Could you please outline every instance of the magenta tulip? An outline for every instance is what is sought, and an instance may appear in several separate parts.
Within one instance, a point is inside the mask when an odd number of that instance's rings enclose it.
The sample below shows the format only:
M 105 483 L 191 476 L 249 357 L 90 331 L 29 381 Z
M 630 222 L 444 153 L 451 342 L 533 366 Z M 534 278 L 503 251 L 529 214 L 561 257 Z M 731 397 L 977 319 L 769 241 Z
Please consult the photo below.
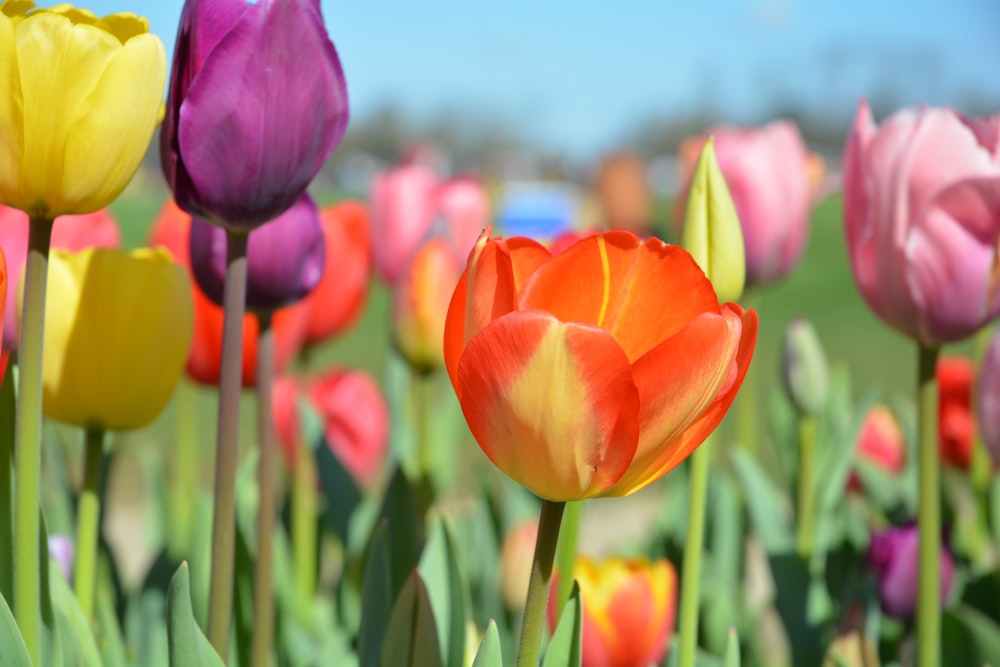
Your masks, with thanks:
M 855 280 L 869 307 L 889 325 L 917 341 L 934 346 L 963 339 L 1000 314 L 1000 293 L 996 263 L 1000 224 L 1000 115 L 984 119 L 968 119 L 951 110 L 918 107 L 902 110 L 877 127 L 866 103 L 861 102 L 844 156 L 844 212 L 848 250 Z
M 817 161 L 808 151 L 795 125 L 787 121 L 777 121 L 759 128 L 742 129 L 725 126 L 713 128 L 708 134 L 713 136 L 716 155 L 738 213 L 744 237 L 746 257 L 746 280 L 748 285 L 769 283 L 784 277 L 799 263 L 807 240 Z M 679 220 L 683 220 L 688 190 L 697 159 L 705 140 L 704 136 L 685 142 L 680 151 L 685 183 L 678 201 Z
M 318 209 L 307 193 L 279 217 L 260 227 L 249 237 L 247 253 L 248 257 L 246 302 L 248 310 L 259 313 L 268 313 L 297 302 L 309 294 L 321 280 L 326 259 L 326 248 Z M 189 240 L 191 268 L 197 283 L 207 297 L 222 306 L 226 261 L 226 230 L 196 218 L 192 222 Z
M 891 527 L 884 531 L 873 533 L 869 547 L 868 560 L 877 577 L 879 592 L 882 606 L 887 615 L 900 620 L 912 619 L 916 609 L 918 574 L 918 531 L 915 525 Z M 942 546 L 940 562 L 940 596 L 942 608 L 950 593 L 954 575 L 954 562 L 950 552 L 946 546 Z
M 325 30 L 318 0 L 186 0 L 182 14 L 161 137 L 161 165 L 179 206 L 193 215 L 236 230 L 250 230 L 274 218 L 294 204 L 342 138 L 348 119 L 347 89 L 338 55 Z

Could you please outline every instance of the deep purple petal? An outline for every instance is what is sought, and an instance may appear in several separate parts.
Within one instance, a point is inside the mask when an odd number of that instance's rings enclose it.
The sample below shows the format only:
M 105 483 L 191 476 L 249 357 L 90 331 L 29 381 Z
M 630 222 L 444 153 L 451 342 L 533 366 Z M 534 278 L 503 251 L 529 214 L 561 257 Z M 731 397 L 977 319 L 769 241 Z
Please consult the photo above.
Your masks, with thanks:
M 248 8 L 212 51 L 192 81 L 179 111 L 177 148 L 178 160 L 186 171 L 200 208 L 217 222 L 238 228 L 252 228 L 277 216 L 295 202 L 345 133 L 348 114 L 346 84 L 337 54 L 328 37 L 317 4 L 312 0 L 262 0 Z

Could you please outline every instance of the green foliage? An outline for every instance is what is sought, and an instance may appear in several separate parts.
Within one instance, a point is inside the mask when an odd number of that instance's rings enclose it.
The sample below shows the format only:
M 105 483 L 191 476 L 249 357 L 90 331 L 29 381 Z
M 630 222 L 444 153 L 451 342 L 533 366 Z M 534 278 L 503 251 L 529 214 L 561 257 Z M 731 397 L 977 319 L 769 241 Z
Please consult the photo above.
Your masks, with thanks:
M 579 587 L 575 581 L 571 594 L 564 607 L 550 641 L 542 663 L 542 667 L 580 667 L 582 658 L 582 637 L 583 611 Z
M 0 664 L 7 665 L 11 667 L 32 667 L 28 652 L 9 607 L 4 597 L 0 595 Z
M 406 581 L 395 604 L 390 617 L 381 654 L 380 667 L 444 667 L 441 654 L 434 615 L 425 583 L 419 574 L 415 570 Z
M 183 563 L 177 571 L 170 585 L 167 600 L 167 608 L 166 612 L 170 667 L 223 667 L 223 663 L 199 627 L 194 617 L 190 595 L 190 577 L 187 564 Z
M 487 627 L 482 641 L 476 654 L 472 667 L 503 667 L 500 639 L 496 623 L 491 620 Z

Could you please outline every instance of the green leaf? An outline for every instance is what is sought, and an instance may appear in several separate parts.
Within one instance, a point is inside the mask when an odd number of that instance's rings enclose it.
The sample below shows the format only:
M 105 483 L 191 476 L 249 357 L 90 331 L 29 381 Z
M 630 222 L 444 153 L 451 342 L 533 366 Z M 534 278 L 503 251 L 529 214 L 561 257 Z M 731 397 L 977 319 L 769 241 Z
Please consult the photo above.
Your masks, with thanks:
M 770 554 L 791 552 L 794 548 L 794 543 L 789 514 L 789 508 L 781 494 L 755 459 L 740 448 L 735 448 L 731 454 L 733 464 L 743 487 L 748 509 L 756 531 L 760 537 L 766 551 Z
M 413 571 L 404 586 L 391 614 L 380 661 L 380 667 L 443 667 L 435 621 L 426 587 L 418 572 Z
M 961 605 L 944 613 L 942 621 L 942 655 L 947 656 L 948 664 L 961 665 L 990 665 L 994 667 L 1000 666 L 1000 627 L 991 619 L 979 611 L 966 605 Z
M 363 498 L 361 491 L 353 477 L 334 454 L 321 434 L 318 445 L 309 450 L 314 454 L 321 489 L 326 500 L 326 505 L 323 517 L 329 530 L 340 539 L 342 543 L 347 544 L 349 537 L 350 520 Z M 312 414 L 304 410 L 304 414 Z
M 438 622 L 439 645 L 444 648 L 445 667 L 463 667 L 465 650 L 466 616 L 466 588 L 459 568 L 456 547 L 447 523 L 443 518 L 438 518 L 421 560 L 419 571 L 427 586 L 434 615 Z
M 735 630 L 731 628 L 728 633 L 727 637 L 725 650 L 723 658 L 723 667 L 740 667 L 741 663 L 739 641 L 738 636 Z
M 33 667 L 22 637 L 4 596 L 0 596 L 0 664 L 10 667 Z
M 387 520 L 382 520 L 376 528 L 370 545 L 362 583 L 362 597 L 363 601 L 358 638 L 358 654 L 360 667 L 375 667 L 378 663 L 392 608 L 391 586 L 389 565 Z
M 124 643 L 109 590 L 104 589 L 96 591 L 97 642 L 101 657 L 103 667 L 126 667 L 127 663 Z
M 102 667 L 101 657 L 88 622 L 79 606 L 73 593 L 69 588 L 59 569 L 49 567 L 49 579 L 57 630 L 64 645 L 63 660 L 62 664 L 66 667 Z
M 416 493 L 401 468 L 396 468 L 382 502 L 379 518 L 388 520 L 388 553 L 392 556 L 389 562 L 390 572 L 391 595 L 393 599 L 397 596 L 413 570 L 418 564 L 423 547 L 424 533 L 424 522 Z
M 224 667 L 222 661 L 198 626 L 193 613 L 190 596 L 190 577 L 187 562 L 181 564 L 170 585 L 167 598 L 167 628 L 169 651 L 169 667 Z
M 574 581 L 574 586 L 569 599 L 564 608 L 545 654 L 542 667 L 580 667 L 582 656 L 582 605 L 578 583 Z
M 495 621 L 491 620 L 487 627 L 482 641 L 476 654 L 472 667 L 503 667 L 500 638 L 498 630 Z
M 167 628 L 163 618 L 166 605 L 165 592 L 158 589 L 148 589 L 129 599 L 126 609 L 125 620 L 125 634 L 131 660 L 130 667 L 169 667 Z

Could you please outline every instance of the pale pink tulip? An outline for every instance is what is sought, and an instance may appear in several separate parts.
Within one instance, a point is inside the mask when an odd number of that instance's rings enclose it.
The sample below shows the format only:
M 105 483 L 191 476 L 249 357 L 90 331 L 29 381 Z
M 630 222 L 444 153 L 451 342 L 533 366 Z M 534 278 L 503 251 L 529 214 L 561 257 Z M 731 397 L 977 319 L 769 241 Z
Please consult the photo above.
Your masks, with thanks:
M 375 267 L 380 276 L 388 283 L 394 284 L 405 269 L 411 256 L 430 230 L 434 214 L 436 178 L 432 171 L 423 166 L 414 164 L 400 167 L 382 173 L 375 180 L 371 195 L 372 252 Z
M 777 121 L 759 128 L 737 128 L 722 126 L 710 130 L 720 168 L 725 178 L 738 213 L 744 236 L 748 285 L 769 283 L 786 276 L 800 260 L 808 234 L 809 220 L 817 176 L 817 159 L 809 153 L 795 125 L 787 121 Z M 678 220 L 682 220 L 691 177 L 706 136 L 686 141 L 680 152 L 684 181 L 678 201 Z
M 435 212 L 441 228 L 435 231 L 447 238 L 452 245 L 459 263 L 464 263 L 483 228 L 490 223 L 490 207 L 488 195 L 480 182 L 472 177 L 455 177 L 444 182 L 438 187 L 435 198 Z
M 984 119 L 966 119 L 952 110 L 917 107 L 898 111 L 878 128 L 866 103 L 860 103 L 844 156 L 844 213 L 848 251 L 856 283 L 867 304 L 886 323 L 913 339 L 932 345 L 964 339 L 1000 313 L 1000 268 L 997 253 L 1000 236 L 1000 115 Z

